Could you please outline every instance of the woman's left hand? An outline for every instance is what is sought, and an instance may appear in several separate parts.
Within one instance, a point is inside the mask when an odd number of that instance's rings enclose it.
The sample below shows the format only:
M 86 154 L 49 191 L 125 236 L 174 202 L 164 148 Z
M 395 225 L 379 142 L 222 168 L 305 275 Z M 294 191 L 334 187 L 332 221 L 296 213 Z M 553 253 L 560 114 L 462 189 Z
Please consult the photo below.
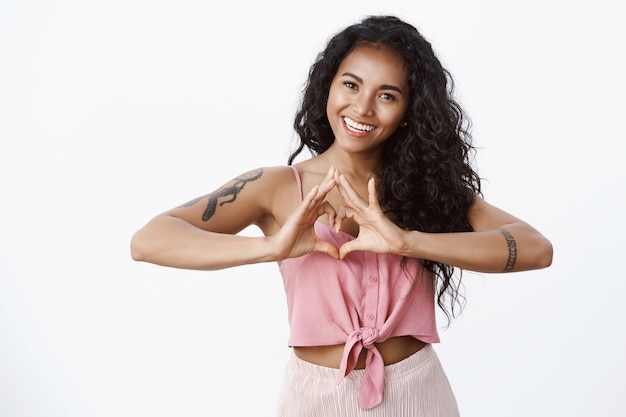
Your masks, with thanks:
M 404 242 L 403 236 L 405 232 L 391 221 L 383 212 L 379 204 L 374 176 L 368 180 L 368 196 L 367 200 L 361 197 L 353 187 L 345 176 L 335 172 L 335 178 L 336 186 L 344 202 L 343 206 L 338 209 L 334 227 L 339 230 L 344 219 L 353 219 L 359 226 L 359 234 L 355 239 L 343 244 L 339 250 L 340 260 L 353 251 L 367 251 L 379 253 L 401 253 Z

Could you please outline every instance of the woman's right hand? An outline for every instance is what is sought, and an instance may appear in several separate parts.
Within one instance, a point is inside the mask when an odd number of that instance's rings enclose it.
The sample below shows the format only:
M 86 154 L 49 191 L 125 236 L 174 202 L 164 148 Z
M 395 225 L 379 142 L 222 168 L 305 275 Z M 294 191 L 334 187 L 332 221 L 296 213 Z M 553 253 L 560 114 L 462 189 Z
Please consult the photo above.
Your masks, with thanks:
M 313 252 L 323 252 L 338 260 L 340 251 L 333 244 L 319 239 L 314 230 L 314 225 L 320 216 L 327 214 L 328 222 L 331 226 L 335 224 L 337 213 L 330 203 L 325 200 L 327 194 L 336 186 L 335 179 L 335 168 L 331 167 L 322 183 L 312 188 L 297 208 L 286 220 L 280 230 L 269 238 L 275 248 L 277 260 L 298 257 Z

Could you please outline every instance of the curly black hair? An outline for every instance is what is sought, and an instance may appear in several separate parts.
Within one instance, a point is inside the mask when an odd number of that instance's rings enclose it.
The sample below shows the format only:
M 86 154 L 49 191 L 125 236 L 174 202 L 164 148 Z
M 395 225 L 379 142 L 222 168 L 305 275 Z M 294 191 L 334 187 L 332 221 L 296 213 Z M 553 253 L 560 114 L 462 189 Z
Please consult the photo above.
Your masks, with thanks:
M 481 179 L 470 164 L 475 151 L 470 132 L 471 123 L 454 97 L 454 84 L 450 73 L 444 68 L 435 54 L 430 43 L 411 25 L 394 16 L 369 16 L 360 22 L 350 26 L 330 38 L 325 49 L 317 57 L 309 72 L 300 107 L 295 118 L 294 127 L 300 139 L 299 145 L 290 155 L 288 161 L 289 166 L 306 146 L 313 155 L 321 154 L 330 147 L 335 139 L 325 111 L 331 83 L 343 59 L 359 45 L 373 45 L 393 50 L 401 56 L 408 74 L 410 90 L 409 107 L 404 120 L 408 125 L 398 129 L 383 145 L 383 173 L 379 190 L 380 203 L 396 223 L 405 229 L 436 233 L 472 231 L 466 214 L 477 195 L 481 195 Z M 454 279 L 455 267 L 424 259 L 425 266 L 433 272 L 437 293 L 437 302 L 448 317 L 455 316 L 455 305 L 463 306 L 464 297 L 460 292 L 462 270 L 458 269 L 458 280 Z

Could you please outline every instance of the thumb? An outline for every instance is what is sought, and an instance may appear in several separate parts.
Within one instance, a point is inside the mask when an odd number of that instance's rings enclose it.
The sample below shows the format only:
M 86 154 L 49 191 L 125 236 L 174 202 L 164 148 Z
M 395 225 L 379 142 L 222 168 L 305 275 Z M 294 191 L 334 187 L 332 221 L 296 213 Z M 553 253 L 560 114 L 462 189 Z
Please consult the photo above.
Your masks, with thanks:
M 336 259 L 340 259 L 340 255 L 339 251 L 336 246 L 328 242 L 319 240 L 316 244 L 315 247 L 314 251 L 325 253 L 332 257 Z
M 360 250 L 358 246 L 358 243 L 356 239 L 347 242 L 342 245 L 339 249 L 339 257 L 338 259 L 342 260 L 349 254 L 355 251 Z

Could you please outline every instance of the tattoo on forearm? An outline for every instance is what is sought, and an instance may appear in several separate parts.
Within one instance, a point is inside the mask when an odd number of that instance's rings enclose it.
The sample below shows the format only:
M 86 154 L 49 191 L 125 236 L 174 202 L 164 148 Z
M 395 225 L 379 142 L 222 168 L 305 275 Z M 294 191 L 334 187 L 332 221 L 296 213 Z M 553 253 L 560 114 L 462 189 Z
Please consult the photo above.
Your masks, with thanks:
M 230 196 L 230 199 L 219 203 L 220 206 L 227 203 L 230 203 L 236 200 L 237 196 L 243 189 L 248 182 L 254 181 L 261 177 L 263 173 L 263 169 L 257 169 L 248 172 L 234 179 L 236 182 L 232 186 L 223 187 L 207 195 L 195 199 L 185 204 L 184 206 L 190 206 L 203 199 L 208 197 L 208 203 L 202 215 L 202 221 L 206 222 L 214 215 L 217 208 L 219 198 Z
M 508 231 L 503 228 L 497 228 L 497 230 L 501 232 L 505 238 L 507 243 L 508 249 L 508 258 L 507 263 L 503 271 L 503 272 L 507 272 L 511 271 L 514 267 L 516 262 L 517 256 L 517 251 L 516 242 L 514 238 Z

